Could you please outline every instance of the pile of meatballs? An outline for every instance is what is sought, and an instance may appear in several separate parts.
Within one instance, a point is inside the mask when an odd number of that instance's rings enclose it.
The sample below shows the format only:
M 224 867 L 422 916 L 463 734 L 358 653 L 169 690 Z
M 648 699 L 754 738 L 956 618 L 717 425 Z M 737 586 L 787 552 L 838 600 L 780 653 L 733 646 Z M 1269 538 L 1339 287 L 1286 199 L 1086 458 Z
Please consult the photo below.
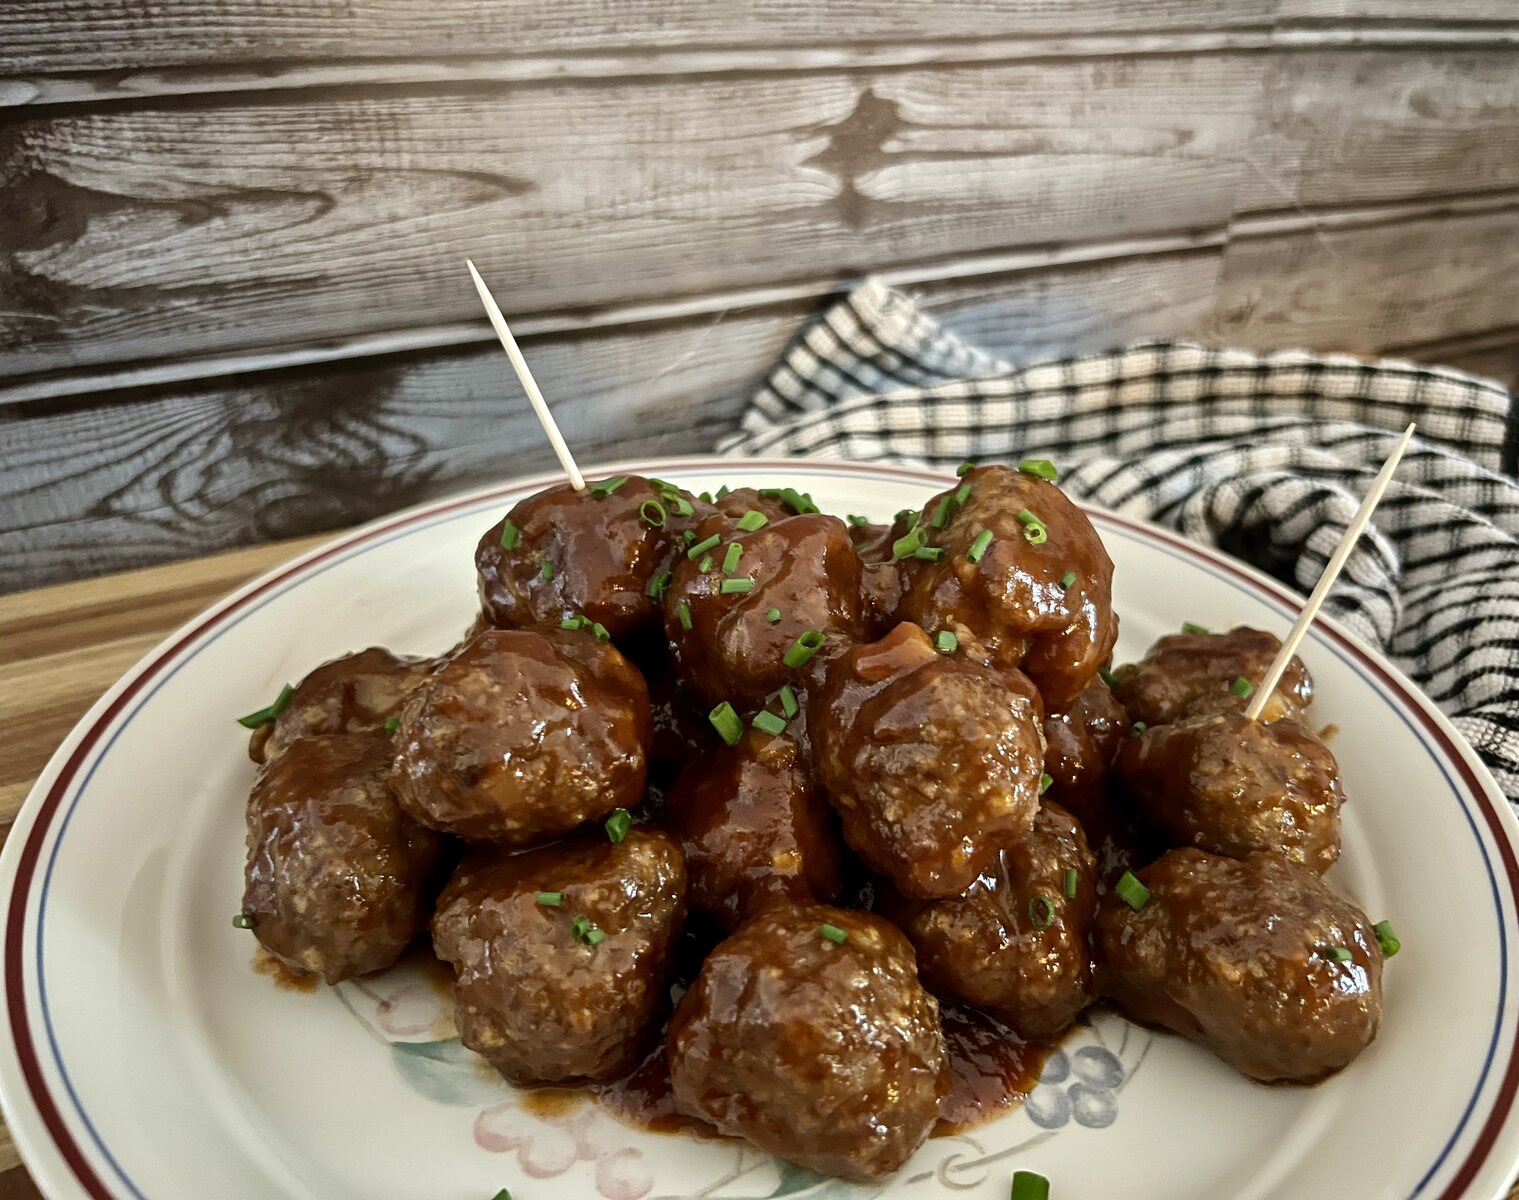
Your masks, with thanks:
M 1113 668 L 1112 564 L 1087 516 L 1062 493 L 1046 460 L 966 467 L 945 491 L 886 526 L 825 514 L 794 488 L 690 493 L 665 481 L 631 475 L 545 490 L 520 502 L 477 543 L 480 617 L 461 643 L 436 659 L 405 658 L 375 647 L 323 664 L 246 723 L 259 772 L 248 802 L 244 927 L 289 969 L 333 983 L 387 968 L 421 935 L 451 968 L 461 1041 L 516 1084 L 596 1083 L 628 1074 L 663 1040 L 675 1110 L 800 1165 L 850 1180 L 877 1181 L 897 1170 L 932 1133 L 950 1078 L 939 1000 L 977 1007 L 1026 1040 L 1053 1040 L 1094 1001 L 1194 1040 L 1257 1081 L 1314 1081 L 1347 1065 L 1376 1035 L 1383 965 L 1396 940 L 1320 878 L 1338 854 L 1342 788 L 1334 756 L 1305 719 L 1312 680 L 1296 659 L 1257 722 L 1244 711 L 1280 644 L 1260 630 L 1186 631 L 1161 638 L 1139 663 Z

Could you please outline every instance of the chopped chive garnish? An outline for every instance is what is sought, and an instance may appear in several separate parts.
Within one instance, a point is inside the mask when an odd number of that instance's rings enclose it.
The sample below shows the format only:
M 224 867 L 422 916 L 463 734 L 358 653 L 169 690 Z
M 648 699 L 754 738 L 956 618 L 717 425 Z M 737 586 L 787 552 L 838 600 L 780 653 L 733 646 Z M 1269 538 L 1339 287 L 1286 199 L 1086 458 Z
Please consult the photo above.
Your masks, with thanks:
M 709 712 L 709 721 L 728 745 L 735 745 L 741 739 L 743 731 L 742 723 L 731 703 L 723 700 Z
M 900 523 L 909 518 L 914 518 L 918 515 L 915 509 L 908 508 L 899 510 L 894 514 L 893 524 Z
M 713 501 L 713 495 L 708 491 L 704 490 L 698 494 L 698 498 L 704 503 L 711 504 Z
M 545 560 L 542 564 L 540 572 L 542 578 L 546 581 L 550 581 L 554 578 L 555 568 L 552 562 Z
M 781 614 L 779 609 L 773 607 L 766 611 L 765 617 L 766 621 L 772 624 L 777 623 L 781 620 Z
M 931 526 L 936 529 L 942 529 L 954 511 L 954 496 L 943 496 L 939 501 L 930 522 Z
M 847 523 L 852 526 L 864 526 L 869 524 L 868 518 L 863 516 L 852 514 L 847 514 L 846 519 Z
M 747 511 L 739 520 L 737 524 L 739 529 L 746 532 L 754 532 L 768 524 L 768 518 L 761 512 L 752 509 Z
M 767 710 L 762 710 L 753 718 L 752 723 L 754 727 L 772 735 L 779 735 L 784 732 L 787 726 L 787 720 Z
M 799 711 L 799 705 L 794 690 L 790 684 L 783 684 L 779 691 L 778 696 L 781 703 L 783 712 L 788 720 L 795 717 Z
M 394 716 L 385 721 L 384 730 L 387 734 L 394 734 L 398 728 L 400 723 L 400 717 Z
M 1024 509 L 1017 514 L 1018 519 L 1024 526 L 1024 538 L 1032 545 L 1044 544 L 1048 538 L 1048 530 L 1040 518 L 1030 510 Z
M 678 494 L 679 488 L 669 481 L 656 477 L 649 477 L 648 482 L 658 493 L 667 498 L 674 494 Z
M 1255 687 L 1253 683 L 1241 675 L 1235 678 L 1229 686 L 1231 694 L 1239 698 L 1247 698 L 1253 694 Z
M 1077 895 L 1079 879 L 1077 869 L 1068 867 L 1064 872 L 1063 881 L 1063 893 L 1067 899 L 1075 899 Z
M 729 495 L 731 490 L 725 483 L 724 485 L 720 485 L 716 493 L 716 497 L 719 501 Z
M 545 907 L 562 907 L 565 902 L 565 893 L 561 891 L 541 891 L 536 894 L 535 903 Z
M 982 530 L 973 541 L 966 553 L 966 560 L 972 563 L 979 562 L 993 541 L 993 533 L 989 530 Z
M 1039 791 L 1041 795 L 1048 791 L 1053 785 L 1054 781 L 1053 776 L 1046 772 L 1041 774 L 1040 780 Z
M 690 501 L 681 495 L 677 494 L 669 498 L 678 516 L 683 517 L 688 517 L 692 516 L 694 512 L 694 508 Z
M 632 818 L 630 812 L 623 808 L 618 808 L 604 821 L 604 827 L 610 841 L 614 844 L 622 843 L 632 825 Z
M 719 535 L 715 534 L 691 545 L 687 551 L 688 558 L 695 560 L 718 545 L 721 539 Z
M 724 556 L 722 569 L 725 575 L 732 575 L 736 569 L 742 554 L 742 546 L 736 543 L 732 543 L 728 547 Z
M 1052 901 L 1047 897 L 1041 895 L 1031 898 L 1028 904 L 1028 913 L 1030 921 L 1036 930 L 1041 931 L 1048 929 L 1054 921 L 1055 911 Z
M 1338 962 L 1343 962 L 1350 961 L 1352 957 L 1350 950 L 1342 946 L 1331 946 L 1323 949 L 1324 957 L 1331 961 Z
M 646 588 L 646 595 L 656 600 L 662 600 L 671 580 L 671 573 L 667 571 L 659 571 L 651 579 Z
M 628 482 L 629 477 L 625 475 L 619 475 L 595 485 L 590 489 L 590 496 L 595 499 L 604 499 L 612 494 Z
M 1069 570 L 1062 575 L 1058 581 L 1058 585 L 1063 592 L 1068 590 L 1076 581 L 1078 577 L 1076 571 Z
M 976 468 L 977 464 L 972 461 L 968 460 L 959 465 L 955 473 L 957 477 L 962 477 L 969 473 Z
M 692 619 L 689 605 L 685 600 L 677 601 L 676 610 L 677 619 L 683 630 L 688 631 L 692 630 Z
M 1105 667 L 1099 668 L 1098 675 L 1102 680 L 1110 689 L 1117 685 L 1117 679 L 1114 673 L 1109 669 Z
M 954 493 L 952 498 L 957 508 L 962 508 L 968 503 L 974 492 L 973 485 L 966 483 L 962 483 Z
M 1148 727 L 1146 723 L 1141 721 L 1136 721 L 1131 725 L 1129 733 L 1130 737 L 1137 738 L 1141 737 Z
M 1013 1173 L 1010 1200 L 1049 1200 L 1050 1186 L 1047 1178 L 1034 1172 L 1020 1170 Z
M 513 1200 L 510 1191 L 506 1188 L 502 1188 L 490 1200 Z
M 238 913 L 232 919 L 232 925 L 236 928 L 244 930 L 252 929 L 254 926 L 254 920 L 251 915 L 244 913 Z
M 246 728 L 253 729 L 276 719 L 287 704 L 294 690 L 290 684 L 286 683 L 272 703 L 266 707 L 237 719 L 238 723 Z
M 757 495 L 767 498 L 777 498 L 781 496 L 782 492 L 782 488 L 762 488 L 757 490 Z
M 799 636 L 786 651 L 783 660 L 785 666 L 789 668 L 800 668 L 812 658 L 825 642 L 825 635 L 819 630 L 808 630 Z
M 836 944 L 842 944 L 847 941 L 848 931 L 835 925 L 824 923 L 819 928 L 820 936 Z
M 605 933 L 593 925 L 586 933 L 583 940 L 588 946 L 594 946 L 600 943 L 605 937 Z
M 924 533 L 921 526 L 914 526 L 909 532 L 894 542 L 892 549 L 894 559 L 900 560 L 914 555 L 918 549 L 924 545 Z
M 1114 886 L 1114 891 L 1133 911 L 1141 911 L 1150 898 L 1152 892 L 1131 872 L 1126 870 Z
M 687 528 L 687 530 L 682 531 L 682 537 L 685 543 L 688 547 L 694 543 L 695 539 L 695 532 Z
M 1383 958 L 1390 958 L 1396 955 L 1401 948 L 1401 943 L 1395 934 L 1389 921 L 1385 920 L 1376 923 L 1374 929 Z
M 1058 478 L 1058 473 L 1053 463 L 1046 459 L 1024 458 L 1019 462 L 1018 469 L 1021 473 L 1053 482 Z
M 942 547 L 920 546 L 914 552 L 914 557 L 918 559 L 935 562 L 941 561 L 946 552 Z
M 504 520 L 500 540 L 500 544 L 503 549 L 509 550 L 514 549 L 518 542 L 520 535 L 520 530 L 509 518 Z
M 957 635 L 953 631 L 941 630 L 935 635 L 934 644 L 937 651 L 944 654 L 951 654 L 957 649 L 958 641 Z
M 658 500 L 650 499 L 643 502 L 639 510 L 641 519 L 650 526 L 661 527 L 665 525 L 668 518 L 668 512 L 664 505 Z
M 814 514 L 820 511 L 808 493 L 798 493 L 794 488 L 788 487 L 781 490 L 780 497 L 783 503 L 790 507 L 797 515 Z
M 587 917 L 579 916 L 572 923 L 570 930 L 572 938 L 590 946 L 594 946 L 603 940 L 605 935 Z
M 581 615 L 576 615 L 565 618 L 561 622 L 561 628 L 568 629 L 577 629 L 590 625 L 589 619 Z
M 610 642 L 610 635 L 608 630 L 599 622 L 591 622 L 590 629 L 596 641 L 602 643 Z
M 752 578 L 741 577 L 724 579 L 720 582 L 719 589 L 720 594 L 745 594 L 753 590 L 755 582 Z
M 1183 633 L 1198 635 L 1209 635 L 1210 631 L 1208 628 L 1191 622 L 1184 622 L 1181 627 Z
M 697 565 L 700 572 L 704 574 L 711 571 L 714 565 L 714 559 L 709 553 L 702 556 Z

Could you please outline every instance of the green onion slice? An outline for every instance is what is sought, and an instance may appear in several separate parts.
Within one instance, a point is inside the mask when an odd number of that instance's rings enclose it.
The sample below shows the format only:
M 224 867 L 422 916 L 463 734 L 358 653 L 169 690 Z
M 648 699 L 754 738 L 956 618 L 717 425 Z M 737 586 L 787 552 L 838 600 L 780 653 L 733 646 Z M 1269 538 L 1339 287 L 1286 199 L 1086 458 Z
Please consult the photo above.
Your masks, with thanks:
M 1129 735 L 1133 738 L 1137 738 L 1141 737 L 1148 727 L 1146 723 L 1141 721 L 1135 721 L 1130 728 Z
M 712 570 L 714 563 L 713 557 L 709 554 L 704 554 L 697 564 L 699 572 L 704 574 Z
M 1040 895 L 1031 898 L 1028 904 L 1028 914 L 1031 923 L 1036 930 L 1043 931 L 1049 928 L 1053 923 L 1055 915 L 1054 903 L 1046 896 Z
M 867 517 L 854 514 L 847 514 L 846 519 L 847 523 L 852 526 L 864 526 L 870 523 Z
M 1117 685 L 1117 677 L 1109 668 L 1099 668 L 1098 675 L 1110 689 Z
M 508 517 L 503 522 L 500 544 L 503 549 L 508 550 L 514 549 L 518 542 L 520 535 L 520 530 Z
M 1033 545 L 1044 544 L 1048 539 L 1048 530 L 1040 518 L 1030 510 L 1024 509 L 1017 514 L 1018 519 L 1024 526 L 1024 536 L 1026 541 Z
M 826 639 L 824 634 L 817 630 L 809 630 L 798 636 L 785 653 L 783 660 L 785 666 L 793 669 L 802 667 L 811 659 L 822 646 Z
M 778 623 L 781 619 L 781 613 L 778 608 L 772 607 L 765 613 L 765 618 L 770 624 Z
M 993 533 L 989 530 L 982 530 L 972 542 L 966 553 L 966 560 L 972 563 L 976 563 L 980 561 L 993 541 Z
M 677 601 L 676 610 L 677 619 L 683 630 L 688 631 L 692 630 L 692 619 L 689 605 L 685 600 Z
M 1018 469 L 1021 473 L 1052 482 L 1058 478 L 1058 473 L 1053 463 L 1047 459 L 1026 458 L 1019 461 Z
M 254 928 L 254 918 L 250 915 L 246 913 L 237 913 L 232 919 L 232 925 L 236 928 L 244 930 L 248 930 Z
M 502 1188 L 490 1200 L 513 1200 L 510 1191 L 506 1188 Z
M 742 723 L 731 702 L 723 701 L 713 708 L 708 715 L 710 722 L 728 746 L 735 745 L 741 739 L 743 731 Z
M 662 600 L 666 592 L 672 577 L 669 571 L 659 571 L 651 578 L 649 583 L 646 587 L 646 595 L 656 600 Z
M 691 545 L 687 551 L 688 558 L 694 561 L 718 545 L 721 539 L 719 535 L 714 534 L 702 540 Z
M 781 735 L 787 727 L 787 720 L 767 710 L 762 710 L 753 718 L 752 723 L 754 727 L 772 735 Z
M 554 578 L 555 570 L 553 562 L 545 560 L 542 564 L 540 572 L 542 578 L 546 581 L 550 581 Z
M 595 499 L 604 499 L 615 492 L 628 482 L 629 477 L 625 475 L 619 475 L 595 485 L 590 489 L 590 496 Z
M 837 944 L 842 944 L 847 941 L 848 931 L 835 925 L 824 923 L 819 928 L 820 935 L 827 940 Z
M 1151 897 L 1151 891 L 1131 872 L 1126 870 L 1114 886 L 1115 893 L 1135 912 L 1142 910 Z
M 731 576 L 736 569 L 742 554 L 742 546 L 736 543 L 731 543 L 726 550 L 723 561 L 723 573 Z
M 604 821 L 604 827 L 610 841 L 614 844 L 620 844 L 627 835 L 632 825 L 632 817 L 629 811 L 623 808 L 618 808 Z
M 934 562 L 941 561 L 946 552 L 942 547 L 920 546 L 914 552 L 914 558 Z
M 779 690 L 778 695 L 783 712 L 788 720 L 795 717 L 799 711 L 799 704 L 794 690 L 790 684 L 784 684 Z
M 541 891 L 536 894 L 535 901 L 537 905 L 548 907 L 562 907 L 565 902 L 565 893 L 561 891 Z
M 575 615 L 566 618 L 561 621 L 561 628 L 568 629 L 577 629 L 590 626 L 591 623 L 589 619 L 582 615 Z
M 682 537 L 685 544 L 689 547 L 695 540 L 695 531 L 688 529 L 682 531 Z
M 1401 943 L 1393 931 L 1390 921 L 1384 920 L 1377 923 L 1374 928 L 1383 958 L 1390 958 L 1396 955 L 1401 948 Z
M 737 523 L 740 530 L 747 532 L 754 532 L 768 524 L 768 518 L 761 512 L 752 509 L 746 511 Z
M 1336 962 L 1343 962 L 1350 961 L 1352 957 L 1351 951 L 1347 948 L 1342 946 L 1331 946 L 1323 949 L 1323 954 L 1328 960 Z
M 596 641 L 602 643 L 610 642 L 610 635 L 608 630 L 599 622 L 591 622 L 590 629 Z
M 1047 1178 L 1031 1171 L 1019 1170 L 1013 1174 L 1010 1200 L 1049 1200 L 1050 1186 Z
M 953 631 L 941 630 L 936 634 L 934 642 L 936 650 L 944 654 L 951 654 L 957 649 L 958 643 L 957 635 Z
M 668 518 L 668 511 L 660 501 L 653 499 L 648 499 L 641 504 L 639 512 L 642 520 L 649 525 L 655 527 L 661 527 L 665 525 Z
M 752 578 L 740 577 L 721 580 L 719 587 L 720 594 L 744 594 L 753 590 L 755 582 Z
M 731 489 L 725 484 L 719 487 L 716 493 L 716 498 L 719 500 L 726 498 L 727 494 L 729 496 Z
M 286 683 L 271 704 L 264 708 L 236 719 L 239 724 L 246 728 L 253 729 L 276 719 L 286 706 L 294 690 L 291 684 Z
M 893 542 L 892 550 L 894 559 L 900 560 L 914 555 L 918 549 L 925 545 L 925 536 L 921 525 L 915 525 L 908 533 Z
M 1041 795 L 1048 791 L 1053 785 L 1054 781 L 1053 776 L 1047 773 L 1042 773 L 1040 779 L 1039 791 Z
M 1184 622 L 1182 625 L 1182 632 L 1197 635 L 1209 635 L 1210 631 L 1208 628 L 1191 622 Z
M 930 523 L 933 528 L 942 529 L 954 511 L 955 504 L 953 495 L 947 495 L 940 498 L 937 504 Z
M 398 728 L 400 723 L 400 718 L 397 716 L 393 716 L 384 723 L 384 731 L 388 734 L 394 734 Z
M 958 466 L 955 473 L 957 477 L 962 477 L 966 475 L 976 468 L 977 464 L 973 461 L 967 460 Z
M 1063 881 L 1063 893 L 1067 899 L 1075 899 L 1077 895 L 1079 879 L 1077 869 L 1068 867 L 1064 872 Z
M 1236 678 L 1229 684 L 1229 689 L 1232 695 L 1239 698 L 1249 698 L 1255 690 L 1254 684 L 1245 677 L 1241 676 Z
M 593 925 L 586 933 L 583 939 L 586 945 L 593 947 L 601 942 L 605 937 L 605 933 Z
M 808 493 L 799 493 L 793 488 L 787 487 L 781 490 L 780 497 L 783 503 L 790 507 L 797 515 L 815 514 L 820 511 Z
M 1076 582 L 1078 577 L 1076 572 L 1072 570 L 1068 570 L 1062 575 L 1058 581 L 1058 585 L 1063 592 L 1068 590 Z

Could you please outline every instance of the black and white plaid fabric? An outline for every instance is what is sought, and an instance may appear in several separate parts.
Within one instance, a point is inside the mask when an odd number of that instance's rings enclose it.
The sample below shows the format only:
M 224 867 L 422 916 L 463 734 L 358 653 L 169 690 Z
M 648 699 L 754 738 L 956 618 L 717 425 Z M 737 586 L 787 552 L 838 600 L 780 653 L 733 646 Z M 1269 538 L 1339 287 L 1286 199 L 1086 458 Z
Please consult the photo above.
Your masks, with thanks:
M 1419 423 L 1414 443 L 1326 606 L 1336 617 L 1385 649 L 1442 707 L 1482 756 L 1512 801 L 1519 804 L 1519 422 L 1512 395 L 1496 382 L 1445 369 L 1297 352 L 1262 354 L 1177 343 L 1142 344 L 1102 354 L 1015 366 L 970 347 L 899 293 L 871 280 L 800 332 L 721 452 L 901 461 L 951 468 L 964 460 L 1033 455 L 1056 460 L 1067 492 L 1124 514 L 1148 518 L 1249 561 L 1304 592 L 1311 590 L 1375 474 L 1409 421 Z

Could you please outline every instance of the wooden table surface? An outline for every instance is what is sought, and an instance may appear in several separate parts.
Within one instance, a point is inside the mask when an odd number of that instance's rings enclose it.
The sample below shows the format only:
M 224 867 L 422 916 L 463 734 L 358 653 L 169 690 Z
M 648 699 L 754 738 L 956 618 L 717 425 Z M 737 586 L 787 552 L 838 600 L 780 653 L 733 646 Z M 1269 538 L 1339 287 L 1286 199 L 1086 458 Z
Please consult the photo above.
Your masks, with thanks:
M 6 732 L 0 740 L 0 842 L 7 835 L 21 803 L 57 745 L 105 688 L 176 627 L 247 580 L 336 535 L 326 534 L 140 571 L 0 597 L 0 725 Z M 0 1124 L 0 1200 L 37 1200 L 40 1194 L 28 1176 L 4 1128 Z M 1508 1199 L 1519 1200 L 1519 1186 Z

